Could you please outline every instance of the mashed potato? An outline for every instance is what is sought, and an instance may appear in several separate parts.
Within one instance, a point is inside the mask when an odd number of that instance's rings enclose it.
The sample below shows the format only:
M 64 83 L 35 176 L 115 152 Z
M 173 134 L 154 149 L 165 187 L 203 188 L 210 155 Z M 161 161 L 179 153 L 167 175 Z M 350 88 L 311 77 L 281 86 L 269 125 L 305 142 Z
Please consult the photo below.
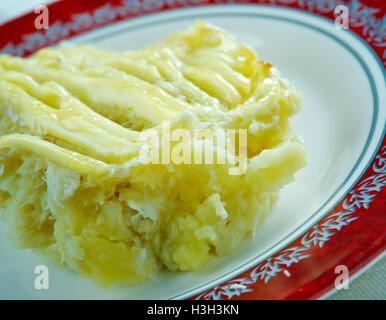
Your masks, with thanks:
M 88 46 L 69 46 L 43 49 L 27 59 L 0 55 L 0 209 L 4 220 L 8 223 L 12 240 L 18 248 L 30 248 L 90 278 L 104 289 L 118 282 L 133 284 L 145 281 L 164 268 L 171 270 L 196 270 L 209 260 L 211 255 L 223 256 L 232 253 L 246 237 L 253 234 L 275 200 L 280 189 L 293 180 L 294 173 L 305 165 L 306 157 L 301 138 L 293 132 L 289 118 L 302 107 L 300 95 L 269 63 L 260 61 L 250 48 L 237 42 L 228 34 L 200 20 L 187 30 L 174 33 L 167 38 L 138 51 L 111 52 Z M 161 125 L 162 121 L 170 121 L 172 127 L 191 131 L 197 128 L 247 129 L 247 168 L 245 174 L 229 175 L 230 164 L 145 164 L 138 159 L 142 145 L 140 134 L 154 129 L 162 135 Z

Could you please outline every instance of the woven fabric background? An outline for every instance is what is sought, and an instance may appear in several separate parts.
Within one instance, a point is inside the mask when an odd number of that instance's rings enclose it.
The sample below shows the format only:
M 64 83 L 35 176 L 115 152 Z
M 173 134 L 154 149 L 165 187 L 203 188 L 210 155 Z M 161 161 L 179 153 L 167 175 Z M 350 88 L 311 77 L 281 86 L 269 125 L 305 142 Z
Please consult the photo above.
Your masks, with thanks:
M 349 289 L 342 289 L 335 292 L 326 299 L 330 300 L 347 300 L 351 299 L 360 300 L 365 299 L 382 300 L 386 300 L 386 256 L 365 271 L 358 277 L 349 283 Z M 0 24 L 7 20 L 24 13 L 33 10 L 36 6 L 50 2 L 46 0 L 18 0 L 16 1 L 0 1 Z

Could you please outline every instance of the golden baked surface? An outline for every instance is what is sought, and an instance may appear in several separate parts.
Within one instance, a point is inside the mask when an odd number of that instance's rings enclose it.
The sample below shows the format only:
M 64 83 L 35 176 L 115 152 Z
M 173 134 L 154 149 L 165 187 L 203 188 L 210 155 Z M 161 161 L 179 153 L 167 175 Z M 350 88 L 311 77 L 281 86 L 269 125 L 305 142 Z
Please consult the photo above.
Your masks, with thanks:
M 69 46 L 43 49 L 26 59 L 0 54 L 0 214 L 9 226 L 11 239 L 18 248 L 30 248 L 92 279 L 101 287 L 108 287 L 117 282 L 132 284 L 142 282 L 154 276 L 160 269 L 181 270 L 198 269 L 214 255 L 222 256 L 232 253 L 246 237 L 253 234 L 283 186 L 293 180 L 294 173 L 307 164 L 302 140 L 293 131 L 288 118 L 302 108 L 300 94 L 271 64 L 259 60 L 253 50 L 241 44 L 225 32 L 200 20 L 185 31 L 180 31 L 141 50 L 135 51 L 112 52 L 88 46 Z M 139 136 L 148 130 L 155 130 L 161 134 L 163 121 L 170 121 L 172 127 L 191 131 L 196 128 L 247 129 L 247 166 L 245 174 L 229 175 L 229 164 L 145 164 L 138 159 L 143 143 Z

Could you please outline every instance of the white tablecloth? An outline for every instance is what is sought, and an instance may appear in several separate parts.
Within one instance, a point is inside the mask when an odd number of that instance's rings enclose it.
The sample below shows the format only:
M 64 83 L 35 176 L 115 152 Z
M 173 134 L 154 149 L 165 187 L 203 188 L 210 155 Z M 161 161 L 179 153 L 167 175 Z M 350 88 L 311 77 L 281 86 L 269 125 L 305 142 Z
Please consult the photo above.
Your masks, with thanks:
M 338 300 L 345 299 L 386 299 L 386 258 L 384 258 L 379 261 L 373 266 L 349 284 L 349 290 L 342 289 L 334 293 L 326 299 Z M 17 15 L 33 10 L 36 6 L 50 2 L 46 0 L 16 0 L 12 1 L 8 0 L 2 0 L 0 3 L 0 24 L 5 21 Z

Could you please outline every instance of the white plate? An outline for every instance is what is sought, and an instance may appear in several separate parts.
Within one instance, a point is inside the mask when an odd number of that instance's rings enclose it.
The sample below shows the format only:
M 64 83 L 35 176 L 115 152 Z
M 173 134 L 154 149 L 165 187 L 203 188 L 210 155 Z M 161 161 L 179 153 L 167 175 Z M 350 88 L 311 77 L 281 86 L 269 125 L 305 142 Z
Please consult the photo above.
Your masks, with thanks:
M 177 30 L 185 29 L 197 18 L 202 18 L 219 26 L 235 36 L 238 40 L 252 46 L 261 58 L 273 64 L 304 93 L 306 107 L 293 120 L 295 130 L 303 136 L 308 154 L 308 166 L 297 174 L 296 181 L 283 189 L 279 199 L 253 239 L 248 240 L 233 256 L 214 258 L 199 271 L 174 273 L 163 272 L 152 281 L 133 288 L 119 285 L 103 291 L 90 280 L 83 278 L 66 268 L 58 266 L 25 250 L 14 249 L 8 241 L 4 240 L 7 230 L 4 224 L 0 224 L 0 297 L 14 298 L 87 299 L 153 299 L 184 298 L 202 291 L 243 271 L 261 261 L 290 242 L 329 211 L 357 180 L 366 168 L 374 153 L 382 136 L 385 122 L 385 92 L 383 75 L 376 59 L 365 43 L 348 31 L 336 29 L 331 21 L 295 10 L 266 6 L 227 5 L 219 6 L 189 8 L 153 14 L 125 21 L 86 33 L 69 41 L 76 43 L 87 42 L 104 48 L 118 50 L 140 48 Z M 33 285 L 35 277 L 34 267 L 41 264 L 47 265 L 50 271 L 50 291 L 37 291 Z

